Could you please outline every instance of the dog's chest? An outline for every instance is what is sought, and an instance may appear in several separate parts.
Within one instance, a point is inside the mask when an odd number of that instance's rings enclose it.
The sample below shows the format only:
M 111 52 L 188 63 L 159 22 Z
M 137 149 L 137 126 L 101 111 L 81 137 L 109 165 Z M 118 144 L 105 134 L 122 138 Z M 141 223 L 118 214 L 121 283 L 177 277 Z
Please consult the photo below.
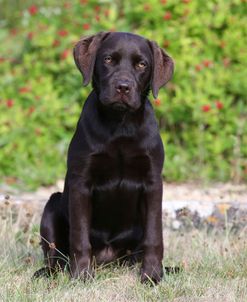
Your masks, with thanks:
M 148 179 L 148 175 L 150 172 L 150 160 L 149 156 L 140 150 L 135 150 L 133 153 L 133 150 L 123 149 L 124 147 L 121 148 L 107 149 L 101 152 L 95 154 L 91 157 L 90 162 L 90 172 L 91 178 L 93 185 L 100 186 L 110 182 L 115 183 L 125 182 L 129 181 L 135 183 L 136 185 L 144 182 L 144 180 Z
M 141 152 L 132 152 L 134 150 L 118 148 L 111 148 L 99 153 L 94 154 L 90 162 L 90 172 L 92 184 L 92 197 L 93 205 L 92 224 L 94 229 L 103 229 L 107 232 L 109 241 L 116 232 L 121 232 L 127 230 L 132 229 L 134 225 L 139 224 L 141 194 L 150 172 L 150 161 L 148 156 Z

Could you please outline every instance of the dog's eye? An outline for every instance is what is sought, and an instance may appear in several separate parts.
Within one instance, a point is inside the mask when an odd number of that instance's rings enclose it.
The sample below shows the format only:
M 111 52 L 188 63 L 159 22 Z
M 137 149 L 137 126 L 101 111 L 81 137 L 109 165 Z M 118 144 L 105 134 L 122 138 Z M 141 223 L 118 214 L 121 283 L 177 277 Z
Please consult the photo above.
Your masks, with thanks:
M 141 61 L 137 63 L 136 67 L 141 68 L 139 69 L 144 69 L 146 67 L 146 63 L 142 61 Z
M 111 56 L 107 56 L 104 58 L 104 62 L 107 64 L 111 63 L 112 61 L 112 57 Z

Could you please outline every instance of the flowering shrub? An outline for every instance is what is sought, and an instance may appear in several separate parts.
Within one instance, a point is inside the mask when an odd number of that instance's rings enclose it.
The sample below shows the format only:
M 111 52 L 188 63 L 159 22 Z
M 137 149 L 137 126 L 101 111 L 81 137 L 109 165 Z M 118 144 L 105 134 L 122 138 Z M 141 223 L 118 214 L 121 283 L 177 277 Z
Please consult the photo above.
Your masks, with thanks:
M 91 88 L 81 88 L 81 76 L 74 64 L 72 54 L 73 45 L 82 36 L 102 31 L 130 31 L 156 41 L 174 58 L 176 65 L 174 78 L 160 93 L 158 99 L 152 100 L 166 149 L 165 179 L 170 181 L 179 180 L 212 180 L 225 181 L 230 179 L 238 181 L 247 179 L 247 107 L 246 103 L 247 89 L 246 23 L 247 5 L 246 0 L 210 0 L 205 2 L 193 0 L 152 0 L 148 2 L 140 1 L 99 1 L 76 0 L 68 2 L 49 1 L 49 5 L 40 5 L 38 0 L 29 6 L 22 0 L 20 10 L 13 12 L 10 1 L 2 8 L 0 70 L 1 77 L 0 90 L 0 176 L 5 181 L 34 188 L 41 184 L 50 184 L 65 174 L 66 152 L 84 101 Z

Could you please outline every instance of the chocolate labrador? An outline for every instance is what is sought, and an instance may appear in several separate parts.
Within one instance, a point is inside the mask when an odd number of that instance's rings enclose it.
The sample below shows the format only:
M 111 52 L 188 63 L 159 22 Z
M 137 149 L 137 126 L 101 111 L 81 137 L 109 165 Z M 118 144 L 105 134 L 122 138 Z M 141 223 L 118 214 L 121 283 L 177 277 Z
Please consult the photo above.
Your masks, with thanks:
M 69 259 L 69 268 L 72 277 L 84 279 L 93 274 L 93 263 L 108 263 L 118 259 L 131 264 L 141 260 L 141 282 L 151 280 L 155 283 L 159 282 L 163 274 L 162 264 L 163 252 L 162 225 L 162 179 L 161 174 L 164 158 L 163 147 L 153 109 L 148 97 L 150 89 L 156 98 L 159 89 L 169 81 L 173 72 L 173 60 L 155 43 L 135 34 L 120 32 L 103 32 L 98 34 L 84 38 L 77 43 L 74 49 L 75 62 L 83 77 L 85 86 L 92 80 L 93 89 L 85 103 L 68 151 L 67 171 L 63 193 L 54 193 L 46 204 L 41 221 L 41 240 L 46 266 L 35 273 L 35 276 L 51 274 L 66 267 Z

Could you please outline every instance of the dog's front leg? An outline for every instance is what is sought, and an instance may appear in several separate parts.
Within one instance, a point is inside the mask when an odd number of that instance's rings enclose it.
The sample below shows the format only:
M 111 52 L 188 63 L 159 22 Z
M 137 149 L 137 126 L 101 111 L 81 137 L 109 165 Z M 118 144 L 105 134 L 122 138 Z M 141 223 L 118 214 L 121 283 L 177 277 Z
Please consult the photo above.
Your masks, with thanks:
M 154 283 L 158 283 L 161 279 L 163 275 L 162 263 L 163 253 L 162 221 L 162 180 L 160 179 L 146 189 L 144 194 L 145 206 L 146 207 L 144 223 L 145 225 L 144 231 L 144 235 L 143 250 L 144 248 L 143 261 L 141 271 L 141 281 L 144 282 L 152 280 Z
M 91 268 L 91 247 L 89 235 L 90 230 L 91 214 L 91 206 L 90 190 L 85 184 L 84 186 L 82 181 L 73 181 L 73 183 L 70 187 L 69 192 L 69 209 L 70 231 L 69 235 L 70 251 L 71 270 L 71 274 L 73 278 L 80 278 L 85 279 L 91 276 L 92 273 Z

